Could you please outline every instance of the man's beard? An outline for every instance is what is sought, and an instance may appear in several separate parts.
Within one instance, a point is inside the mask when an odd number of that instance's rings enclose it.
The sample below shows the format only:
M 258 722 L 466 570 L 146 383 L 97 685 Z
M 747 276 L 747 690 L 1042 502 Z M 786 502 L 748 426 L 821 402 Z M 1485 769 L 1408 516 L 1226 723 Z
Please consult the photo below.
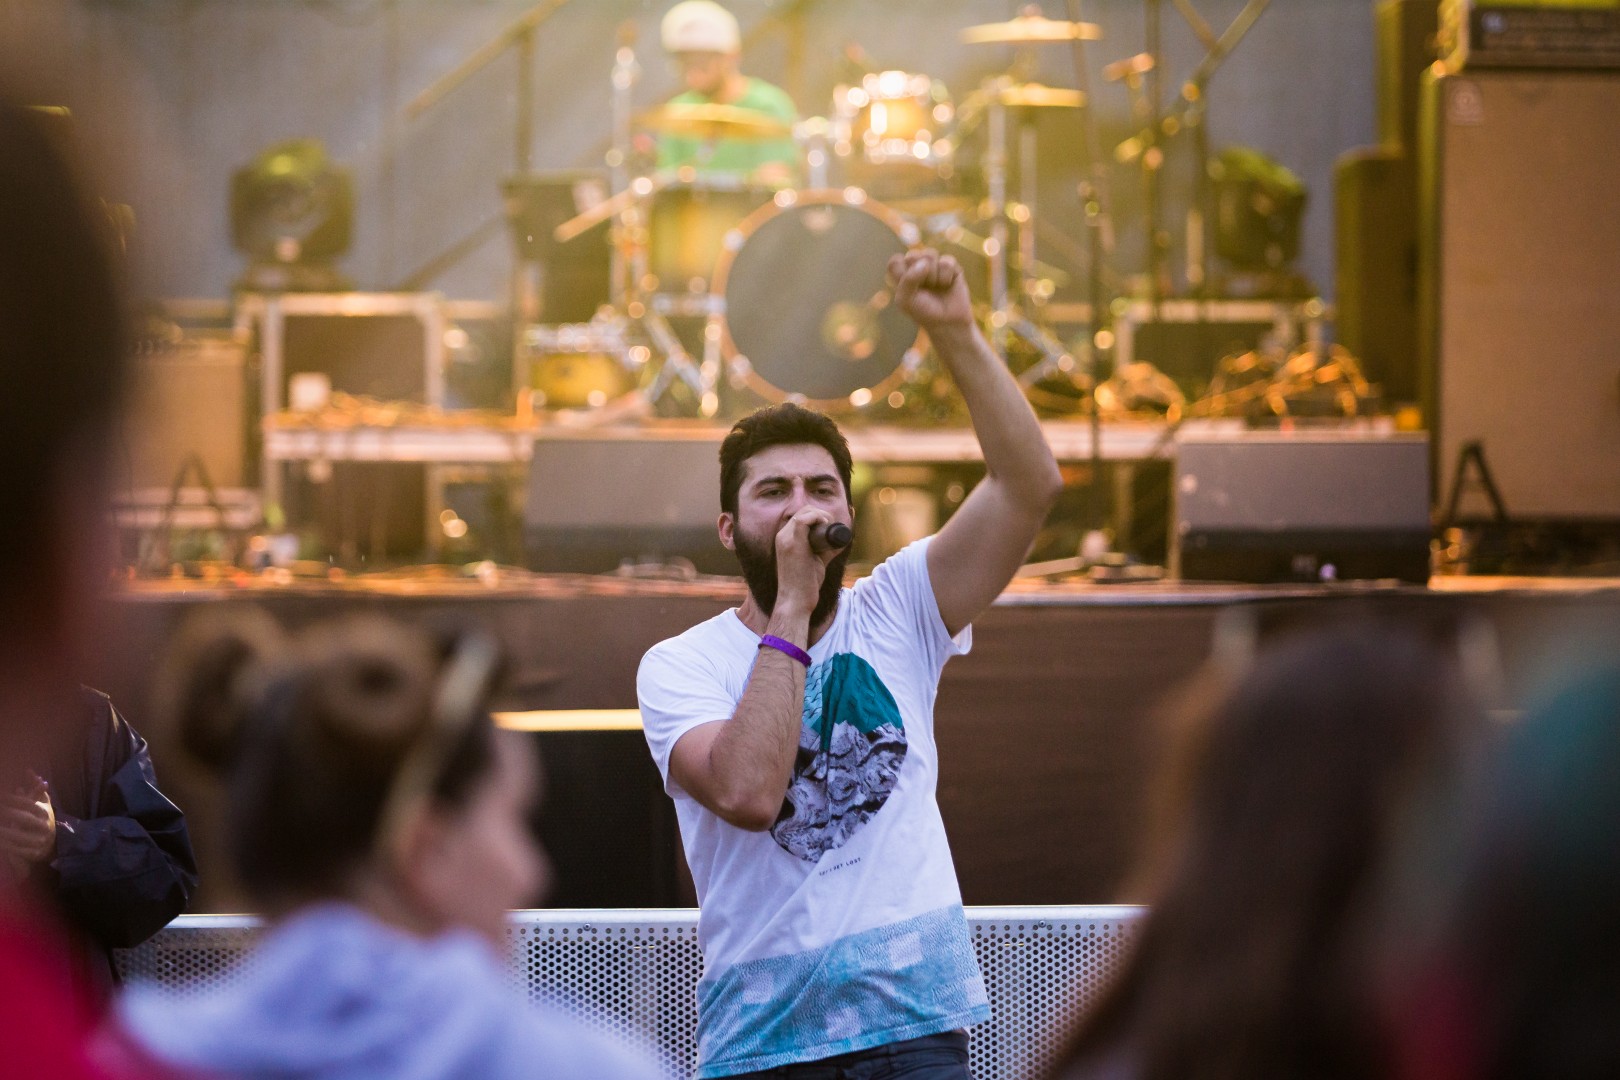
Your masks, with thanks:
M 740 529 L 734 533 L 735 552 L 750 592 L 757 606 L 767 615 L 773 612 L 778 586 L 778 576 L 774 536 L 764 545 L 756 545 Z M 809 624 L 813 629 L 832 615 L 836 608 L 842 585 L 844 570 L 851 550 L 845 547 L 826 567 L 817 602 L 810 616 Z

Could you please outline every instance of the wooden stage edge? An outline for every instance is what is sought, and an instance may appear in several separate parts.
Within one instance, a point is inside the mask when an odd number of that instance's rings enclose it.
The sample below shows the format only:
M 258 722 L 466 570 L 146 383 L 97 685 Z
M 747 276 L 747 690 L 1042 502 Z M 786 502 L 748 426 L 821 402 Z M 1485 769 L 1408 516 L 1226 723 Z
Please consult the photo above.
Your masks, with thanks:
M 1620 579 L 1447 577 L 1426 587 L 1343 583 L 1327 586 L 1254 586 L 1165 583 L 1118 585 L 1019 582 L 975 623 L 973 650 L 945 668 L 934 715 L 941 760 L 939 795 L 965 900 L 969 905 L 1090 904 L 1133 900 L 1120 891 L 1138 841 L 1142 797 L 1162 745 L 1154 719 L 1162 696 L 1203 666 L 1225 613 L 1243 609 L 1262 630 L 1360 612 L 1408 618 L 1433 626 L 1489 625 L 1501 659 L 1502 704 L 1511 709 L 1531 695 L 1550 670 L 1583 653 L 1620 650 Z M 421 571 L 326 582 L 129 582 L 115 592 L 104 627 L 116 657 L 84 680 L 109 692 L 150 742 L 159 776 L 191 820 L 205 879 L 194 912 L 240 910 L 240 898 L 225 881 L 218 795 L 183 767 L 170 718 L 157 711 L 149 683 L 180 623 L 205 605 L 258 604 L 291 626 L 343 611 L 385 611 L 405 618 L 479 622 L 495 631 L 514 659 L 511 686 L 498 708 L 540 748 L 548 793 L 536 825 L 557 866 L 557 907 L 672 907 L 692 904 L 670 805 L 639 730 L 634 684 L 639 659 L 649 646 L 739 602 L 741 581 L 714 577 L 690 582 L 497 573 L 480 579 Z

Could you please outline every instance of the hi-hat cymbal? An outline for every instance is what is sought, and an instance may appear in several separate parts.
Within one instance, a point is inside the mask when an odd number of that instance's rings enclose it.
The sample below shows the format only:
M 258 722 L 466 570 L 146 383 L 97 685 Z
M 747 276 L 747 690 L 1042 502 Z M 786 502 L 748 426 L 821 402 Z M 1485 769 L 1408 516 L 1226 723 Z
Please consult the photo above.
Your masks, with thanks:
M 997 92 L 998 100 L 1007 107 L 1050 107 L 1079 108 L 1085 104 L 1085 94 L 1078 90 L 1052 87 L 1037 83 L 1025 83 L 1006 86 Z
M 705 138 L 754 139 L 767 139 L 791 136 L 793 126 L 760 112 L 731 105 L 711 103 L 670 103 L 641 115 L 640 122 L 644 127 L 661 132 Z
M 975 25 L 962 30 L 960 36 L 965 43 L 1004 43 L 1019 44 L 1058 43 L 1079 40 L 1100 40 L 1102 36 L 1100 28 L 1096 24 L 1077 22 L 1050 20 L 1038 14 L 1024 14 L 1006 22 Z

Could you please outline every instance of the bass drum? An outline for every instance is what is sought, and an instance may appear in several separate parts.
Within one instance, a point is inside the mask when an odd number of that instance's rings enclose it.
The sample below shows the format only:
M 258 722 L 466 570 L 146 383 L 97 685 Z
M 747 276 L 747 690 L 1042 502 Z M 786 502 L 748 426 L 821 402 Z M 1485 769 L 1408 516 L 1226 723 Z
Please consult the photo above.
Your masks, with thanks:
M 887 261 L 917 243 L 916 226 L 854 188 L 834 191 L 784 191 L 728 234 L 713 289 L 723 299 L 722 352 L 732 373 L 769 401 L 795 400 L 829 411 L 862 407 L 885 396 L 919 360 L 920 333 L 915 323 L 894 305 L 886 277 Z

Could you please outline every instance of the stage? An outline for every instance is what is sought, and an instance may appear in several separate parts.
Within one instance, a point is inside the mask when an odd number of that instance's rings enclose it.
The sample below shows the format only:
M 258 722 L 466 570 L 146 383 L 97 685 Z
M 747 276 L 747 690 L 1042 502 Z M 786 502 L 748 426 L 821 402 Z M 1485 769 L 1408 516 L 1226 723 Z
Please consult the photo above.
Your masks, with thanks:
M 1137 841 L 1146 782 L 1162 744 L 1153 723 L 1156 703 L 1209 658 L 1217 630 L 1242 614 L 1268 633 L 1296 621 L 1359 612 L 1398 613 L 1438 628 L 1475 622 L 1492 627 L 1501 658 L 1502 698 L 1492 706 L 1511 710 L 1531 692 L 1540 672 L 1577 648 L 1620 645 L 1620 579 L 1436 577 L 1429 587 L 1349 583 L 1331 586 L 1245 586 L 1019 581 L 975 623 L 974 649 L 945 668 L 935 713 L 942 762 L 939 794 L 966 903 L 976 905 L 1107 903 L 1132 900 L 1123 883 Z M 175 746 L 170 719 L 154 712 L 148 689 L 163 648 L 183 619 L 204 606 L 258 604 L 293 625 L 343 611 L 376 610 L 404 617 L 475 620 L 494 628 L 515 658 L 511 692 L 501 704 L 538 745 L 549 771 L 540 829 L 558 868 L 558 907 L 667 907 L 693 904 L 678 846 L 674 817 L 633 717 L 635 668 L 646 647 L 740 601 L 742 582 L 723 578 L 670 581 L 492 571 L 480 577 L 430 569 L 327 580 L 131 581 L 116 593 L 106 631 L 113 640 L 134 645 L 123 662 L 90 680 L 111 694 L 150 741 L 160 780 L 190 816 L 205 877 L 196 912 L 240 910 L 242 906 L 211 870 L 220 865 L 217 802 L 187 772 Z M 554 715 L 575 710 L 613 710 L 587 717 Z

